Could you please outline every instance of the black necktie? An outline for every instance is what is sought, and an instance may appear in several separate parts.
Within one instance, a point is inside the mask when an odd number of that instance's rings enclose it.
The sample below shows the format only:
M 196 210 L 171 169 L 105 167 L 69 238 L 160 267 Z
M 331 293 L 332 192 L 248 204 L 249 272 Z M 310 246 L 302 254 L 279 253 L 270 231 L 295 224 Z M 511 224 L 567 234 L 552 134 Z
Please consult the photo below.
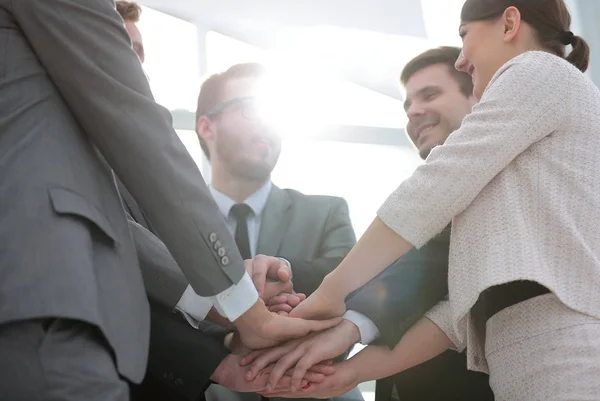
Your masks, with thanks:
M 252 210 L 248 205 L 241 203 L 242 204 L 237 204 L 232 207 L 230 212 L 236 220 L 235 241 L 238 247 L 240 253 L 243 259 L 252 259 L 249 241 L 247 219 Z

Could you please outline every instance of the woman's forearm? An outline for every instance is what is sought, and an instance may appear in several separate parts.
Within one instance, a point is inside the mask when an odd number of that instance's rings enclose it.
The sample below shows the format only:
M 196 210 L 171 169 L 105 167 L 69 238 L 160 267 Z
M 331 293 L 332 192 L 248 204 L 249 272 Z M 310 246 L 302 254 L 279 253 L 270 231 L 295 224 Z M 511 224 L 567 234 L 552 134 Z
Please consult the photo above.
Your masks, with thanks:
M 369 346 L 347 361 L 358 374 L 359 382 L 381 379 L 395 374 L 420 364 L 442 353 L 451 347 L 452 343 L 443 331 L 430 320 L 424 317 L 411 327 L 392 351 L 385 346 Z
M 338 267 L 325 278 L 324 282 L 329 294 L 334 293 L 343 299 L 349 294 L 366 283 L 411 249 L 412 245 L 386 225 L 378 216 L 371 224 L 357 243 Z

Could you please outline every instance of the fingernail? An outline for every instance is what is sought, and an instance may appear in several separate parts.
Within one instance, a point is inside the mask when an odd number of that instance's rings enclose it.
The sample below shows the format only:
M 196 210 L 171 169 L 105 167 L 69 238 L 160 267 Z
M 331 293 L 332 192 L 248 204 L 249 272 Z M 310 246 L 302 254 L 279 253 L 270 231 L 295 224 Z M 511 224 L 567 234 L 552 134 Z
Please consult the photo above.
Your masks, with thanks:
M 246 376 L 247 379 L 251 379 L 252 377 L 252 372 L 250 371 L 248 371 L 245 376 Z

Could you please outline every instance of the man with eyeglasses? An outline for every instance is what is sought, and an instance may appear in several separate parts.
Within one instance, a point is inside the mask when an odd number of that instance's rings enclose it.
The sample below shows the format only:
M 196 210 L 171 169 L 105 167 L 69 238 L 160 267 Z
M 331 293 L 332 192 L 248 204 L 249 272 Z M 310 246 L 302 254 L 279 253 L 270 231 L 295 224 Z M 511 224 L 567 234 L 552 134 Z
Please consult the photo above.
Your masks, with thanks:
M 235 65 L 222 73 L 211 76 L 203 83 L 198 100 L 196 130 L 204 153 L 210 162 L 211 183 L 209 189 L 243 257 L 258 262 L 247 264 L 248 272 L 260 290 L 264 284 L 264 264 L 259 263 L 266 255 L 281 257 L 291 267 L 294 290 L 307 295 L 313 292 L 321 283 L 325 275 L 338 265 L 355 243 L 355 235 L 350 221 L 347 203 L 342 198 L 327 196 L 308 196 L 294 190 L 280 189 L 272 183 L 270 178 L 281 151 L 281 138 L 265 118 L 258 96 L 265 76 L 265 68 L 260 64 L 248 63 Z M 234 393 L 223 387 L 212 385 L 207 392 L 208 400 L 258 399 L 259 395 Z M 198 298 L 177 306 L 188 316 L 199 322 L 206 316 L 208 306 L 202 298 Z M 270 311 L 286 315 L 303 298 L 302 294 L 290 303 L 276 297 L 268 304 Z M 346 317 L 355 321 L 344 320 L 342 324 L 349 324 L 366 337 L 376 333 L 363 332 L 361 316 L 350 311 Z M 362 400 L 359 390 L 355 389 L 339 400 Z M 288 299 L 295 298 L 295 294 L 287 294 Z M 186 289 L 180 286 L 180 293 Z

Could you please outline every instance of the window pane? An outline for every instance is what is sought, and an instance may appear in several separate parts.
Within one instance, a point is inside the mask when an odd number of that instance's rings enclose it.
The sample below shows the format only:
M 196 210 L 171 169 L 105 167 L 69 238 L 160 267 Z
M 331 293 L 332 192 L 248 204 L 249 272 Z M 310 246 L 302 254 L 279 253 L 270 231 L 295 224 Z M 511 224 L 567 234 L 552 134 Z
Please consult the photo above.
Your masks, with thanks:
M 142 34 L 145 50 L 145 58 L 144 69 L 149 77 L 151 87 L 157 102 L 170 110 L 179 109 L 195 111 L 200 82 L 198 56 L 198 39 L 196 25 L 147 7 L 143 7 L 143 11 L 138 26 Z
M 414 169 L 422 162 L 413 148 L 313 140 L 299 140 L 284 140 L 281 157 L 273 174 L 273 182 L 280 187 L 296 189 L 307 194 L 324 194 L 344 197 L 348 201 L 352 222 L 358 238 L 376 216 L 376 211 L 391 192 L 405 179 L 411 175 Z

